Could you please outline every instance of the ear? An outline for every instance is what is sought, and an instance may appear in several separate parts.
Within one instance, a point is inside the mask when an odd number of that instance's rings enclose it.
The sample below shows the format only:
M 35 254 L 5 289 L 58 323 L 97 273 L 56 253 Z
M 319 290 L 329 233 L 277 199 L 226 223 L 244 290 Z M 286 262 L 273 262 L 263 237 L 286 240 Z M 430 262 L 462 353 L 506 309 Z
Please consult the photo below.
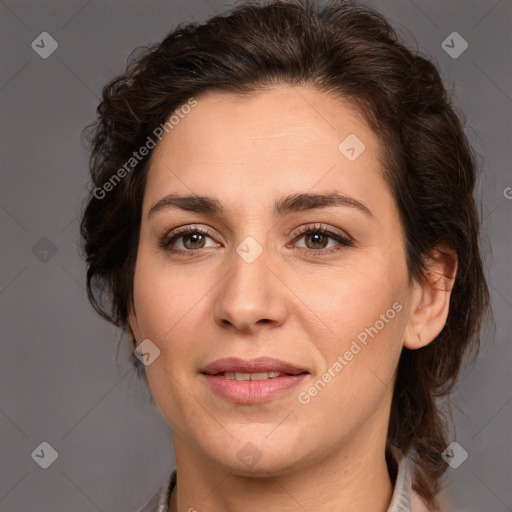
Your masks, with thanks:
M 431 343 L 441 331 L 446 323 L 448 315 L 451 292 L 454 284 L 458 266 L 456 251 L 442 247 L 438 247 L 433 251 L 431 256 L 427 259 L 428 269 L 423 283 L 416 282 L 412 295 L 411 306 L 411 314 L 404 334 L 404 346 L 409 349 L 415 350 Z

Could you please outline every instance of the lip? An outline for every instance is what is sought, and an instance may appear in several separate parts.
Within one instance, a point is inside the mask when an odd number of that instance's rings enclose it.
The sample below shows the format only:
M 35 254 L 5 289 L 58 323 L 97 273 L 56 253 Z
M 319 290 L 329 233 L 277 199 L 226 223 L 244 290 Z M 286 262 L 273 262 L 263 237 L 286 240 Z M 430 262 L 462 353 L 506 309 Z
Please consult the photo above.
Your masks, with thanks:
M 245 360 L 234 357 L 230 357 L 217 360 L 202 368 L 201 373 L 214 393 L 229 401 L 239 404 L 252 404 L 266 402 L 274 399 L 295 387 L 309 374 L 308 370 L 278 359 L 267 357 L 261 357 L 249 360 Z M 240 381 L 228 378 L 222 375 L 226 372 L 245 373 L 278 372 L 286 375 L 260 380 L 252 380 Z
M 307 372 L 307 370 L 299 367 L 292 364 L 275 358 L 267 357 L 261 357 L 245 360 L 235 357 L 229 357 L 216 360 L 204 367 L 201 371 L 203 373 L 213 375 L 226 372 L 266 372 L 275 371 L 292 375 L 297 375 L 301 373 Z

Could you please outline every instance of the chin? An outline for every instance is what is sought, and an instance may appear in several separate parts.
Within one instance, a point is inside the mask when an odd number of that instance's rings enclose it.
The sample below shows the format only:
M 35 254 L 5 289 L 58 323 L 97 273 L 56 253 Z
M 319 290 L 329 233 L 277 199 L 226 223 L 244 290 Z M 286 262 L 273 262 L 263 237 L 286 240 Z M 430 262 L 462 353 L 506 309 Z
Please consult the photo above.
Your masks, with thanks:
M 236 436 L 228 442 L 228 446 L 215 448 L 210 445 L 206 447 L 211 458 L 218 464 L 223 466 L 225 470 L 237 475 L 263 478 L 273 476 L 278 476 L 290 473 L 302 466 L 306 466 L 313 457 L 305 453 L 300 453 L 297 448 L 301 446 L 292 436 L 282 436 L 271 439 L 267 431 L 264 435 L 256 436 L 244 435 Z
M 298 465 L 296 461 L 283 456 L 279 456 L 271 460 L 267 460 L 263 457 L 259 460 L 252 462 L 241 461 L 237 458 L 222 461 L 225 468 L 229 472 L 239 476 L 258 478 L 267 478 L 276 477 L 291 473 L 296 470 Z

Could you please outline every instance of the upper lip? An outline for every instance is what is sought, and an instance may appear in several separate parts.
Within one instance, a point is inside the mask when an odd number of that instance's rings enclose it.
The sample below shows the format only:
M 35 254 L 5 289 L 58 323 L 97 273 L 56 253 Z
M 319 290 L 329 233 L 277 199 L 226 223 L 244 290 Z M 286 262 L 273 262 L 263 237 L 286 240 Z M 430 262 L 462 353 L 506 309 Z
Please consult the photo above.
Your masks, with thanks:
M 204 367 L 200 372 L 212 375 L 227 372 L 253 373 L 260 372 L 279 372 L 284 374 L 297 375 L 303 373 L 310 373 L 305 369 L 275 358 L 267 357 L 261 357 L 245 360 L 235 357 L 229 357 L 216 360 Z

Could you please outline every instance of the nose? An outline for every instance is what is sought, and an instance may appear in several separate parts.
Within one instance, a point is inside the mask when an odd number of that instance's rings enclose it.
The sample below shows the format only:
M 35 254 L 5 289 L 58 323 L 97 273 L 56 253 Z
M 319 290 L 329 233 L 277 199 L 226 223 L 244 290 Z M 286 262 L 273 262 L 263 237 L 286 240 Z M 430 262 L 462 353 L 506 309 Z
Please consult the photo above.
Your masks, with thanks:
M 264 250 L 253 262 L 234 251 L 227 262 L 229 270 L 217 288 L 217 294 L 214 298 L 213 312 L 216 323 L 223 328 L 231 328 L 249 334 L 254 332 L 266 325 L 273 327 L 281 326 L 285 321 L 288 313 L 286 287 L 278 275 L 277 265 L 273 262 L 268 250 Z

